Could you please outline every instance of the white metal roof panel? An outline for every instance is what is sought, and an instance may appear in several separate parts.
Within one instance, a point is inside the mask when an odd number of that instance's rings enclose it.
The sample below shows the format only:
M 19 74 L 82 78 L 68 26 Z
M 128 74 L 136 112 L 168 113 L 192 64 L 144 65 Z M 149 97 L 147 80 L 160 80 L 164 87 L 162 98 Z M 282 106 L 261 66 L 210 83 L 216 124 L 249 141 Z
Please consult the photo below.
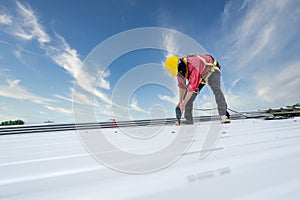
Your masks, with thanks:
M 93 158 L 85 149 L 75 131 L 45 132 L 30 134 L 4 135 L 0 136 L 0 199 L 148 199 L 300 199 L 300 118 L 269 121 L 259 119 L 233 120 L 231 124 L 223 125 L 222 134 L 217 144 L 209 155 L 204 159 L 199 159 L 199 153 L 203 136 L 201 130 L 192 142 L 192 146 L 172 165 L 156 172 L 136 175 L 118 172 L 104 166 Z M 162 143 L 155 146 L 149 146 L 146 141 L 136 148 L 142 148 L 149 151 L 160 146 L 169 139 L 173 139 L 178 127 L 168 126 L 164 131 L 165 137 L 161 137 Z M 121 130 L 109 128 L 103 130 L 101 134 L 110 134 L 119 139 L 120 145 L 125 141 L 122 137 Z M 199 123 L 199 130 L 207 129 L 208 122 Z M 140 128 L 141 132 L 145 128 Z

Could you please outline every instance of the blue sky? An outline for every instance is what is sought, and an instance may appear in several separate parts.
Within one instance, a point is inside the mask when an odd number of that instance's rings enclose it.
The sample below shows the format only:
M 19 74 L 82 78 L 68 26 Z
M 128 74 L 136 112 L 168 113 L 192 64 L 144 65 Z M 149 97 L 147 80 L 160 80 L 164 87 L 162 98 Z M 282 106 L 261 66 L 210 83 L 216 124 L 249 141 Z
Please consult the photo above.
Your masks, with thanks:
M 0 121 L 22 119 L 28 123 L 41 123 L 49 119 L 58 123 L 73 122 L 73 111 L 72 107 L 74 86 L 75 82 L 88 93 L 92 91 L 87 82 L 89 76 L 83 76 L 81 67 L 95 47 L 114 35 L 131 29 L 147 27 L 160 27 L 178 31 L 192 38 L 218 59 L 222 66 L 223 88 L 230 108 L 241 111 L 279 107 L 300 102 L 300 59 L 299 55 L 300 49 L 300 2 L 296 0 L 217 0 L 179 1 L 139 1 L 135 0 L 119 1 L 100 1 L 92 0 L 71 2 L 66 0 L 41 1 L 37 0 L 24 1 L 4 0 L 0 4 Z M 109 121 L 112 117 L 122 119 L 114 113 L 114 106 L 126 110 L 132 119 L 173 117 L 177 91 L 175 80 L 171 79 L 162 69 L 152 74 L 141 73 L 137 76 L 122 82 L 121 86 L 125 88 L 135 79 L 151 79 L 159 74 L 175 86 L 166 88 L 156 84 L 146 84 L 131 93 L 127 99 L 122 99 L 122 107 L 113 100 L 120 101 L 114 92 L 119 90 L 118 81 L 132 70 L 142 65 L 152 63 L 161 64 L 168 53 L 157 50 L 145 49 L 120 56 L 102 73 L 95 101 L 87 100 L 82 102 L 94 104 L 96 118 L 100 121 Z M 198 98 L 195 107 L 210 108 L 215 107 L 207 86 Z M 171 35 L 161 44 L 172 53 L 184 45 Z

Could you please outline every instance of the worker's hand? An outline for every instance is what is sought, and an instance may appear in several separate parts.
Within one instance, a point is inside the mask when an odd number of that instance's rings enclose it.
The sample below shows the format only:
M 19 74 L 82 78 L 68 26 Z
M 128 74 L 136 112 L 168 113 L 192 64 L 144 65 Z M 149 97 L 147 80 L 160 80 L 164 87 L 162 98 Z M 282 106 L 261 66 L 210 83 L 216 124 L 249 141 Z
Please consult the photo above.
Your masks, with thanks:
M 178 103 L 176 107 L 179 107 L 181 111 L 182 114 L 185 108 L 185 104 L 181 103 Z

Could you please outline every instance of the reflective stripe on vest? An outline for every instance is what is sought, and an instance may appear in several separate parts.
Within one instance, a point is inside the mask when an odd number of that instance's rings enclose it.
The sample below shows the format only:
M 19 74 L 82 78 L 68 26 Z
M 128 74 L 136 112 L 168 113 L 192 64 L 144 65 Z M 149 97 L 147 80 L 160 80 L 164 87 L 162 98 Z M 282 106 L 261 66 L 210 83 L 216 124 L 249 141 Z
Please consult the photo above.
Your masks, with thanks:
M 204 65 L 204 69 L 201 71 L 204 71 L 208 65 L 209 68 L 210 66 L 210 70 L 200 78 L 199 83 L 200 85 L 200 83 L 205 84 L 207 83 L 208 79 L 212 73 L 216 70 L 220 71 L 220 69 L 217 65 L 217 60 L 215 59 L 214 58 L 212 63 L 207 63 L 205 59 L 198 55 L 194 55 L 202 61 Z

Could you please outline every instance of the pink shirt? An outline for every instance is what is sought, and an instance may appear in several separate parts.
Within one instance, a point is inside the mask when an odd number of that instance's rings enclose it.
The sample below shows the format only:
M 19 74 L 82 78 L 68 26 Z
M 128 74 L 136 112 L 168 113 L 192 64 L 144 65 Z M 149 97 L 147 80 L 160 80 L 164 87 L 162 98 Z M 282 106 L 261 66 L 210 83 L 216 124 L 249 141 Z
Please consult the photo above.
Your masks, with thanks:
M 187 87 L 187 89 L 188 92 L 193 92 L 198 90 L 199 83 L 200 79 L 201 78 L 207 73 L 210 71 L 210 67 L 205 65 L 196 55 L 192 55 L 194 56 L 189 56 L 187 57 L 188 65 L 188 77 L 189 85 L 187 86 L 186 85 L 185 81 L 182 78 L 178 77 L 177 76 L 178 83 L 178 87 L 181 88 L 185 88 Z M 199 56 L 203 58 L 207 63 L 211 63 L 213 62 L 212 58 L 208 55 L 201 54 L 197 54 L 197 56 Z

